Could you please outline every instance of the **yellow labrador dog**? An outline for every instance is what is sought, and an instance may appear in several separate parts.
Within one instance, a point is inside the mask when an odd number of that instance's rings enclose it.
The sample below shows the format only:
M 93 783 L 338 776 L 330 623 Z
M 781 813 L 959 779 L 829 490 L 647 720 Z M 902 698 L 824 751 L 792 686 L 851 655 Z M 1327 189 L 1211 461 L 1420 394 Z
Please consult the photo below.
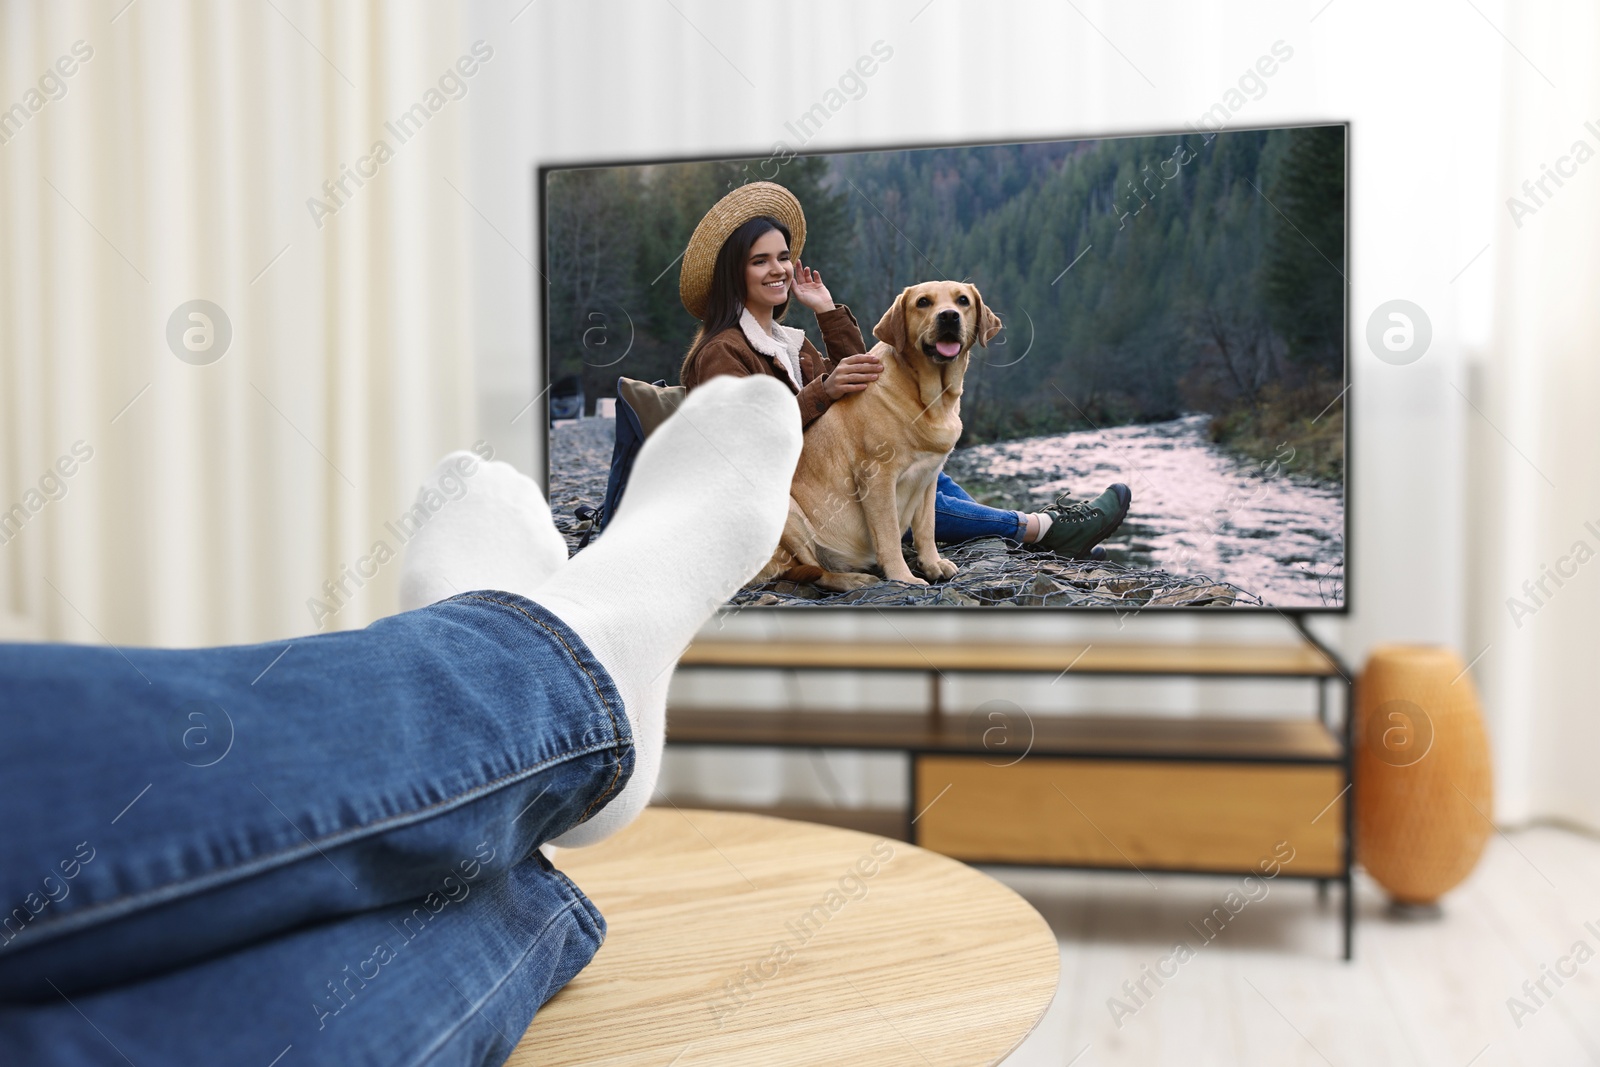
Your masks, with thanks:
M 876 567 L 888 579 L 920 585 L 954 576 L 957 566 L 939 555 L 934 541 L 935 487 L 938 474 L 961 434 L 960 400 L 972 345 L 986 345 L 1002 325 L 972 284 L 940 280 L 906 287 L 873 330 L 883 373 L 870 387 L 837 400 L 809 427 L 791 489 L 789 514 L 779 547 L 756 581 L 763 582 L 780 577 L 836 591 L 855 589 L 882 580 L 867 569 Z M 902 534 L 910 526 L 921 579 L 912 574 L 901 552 Z

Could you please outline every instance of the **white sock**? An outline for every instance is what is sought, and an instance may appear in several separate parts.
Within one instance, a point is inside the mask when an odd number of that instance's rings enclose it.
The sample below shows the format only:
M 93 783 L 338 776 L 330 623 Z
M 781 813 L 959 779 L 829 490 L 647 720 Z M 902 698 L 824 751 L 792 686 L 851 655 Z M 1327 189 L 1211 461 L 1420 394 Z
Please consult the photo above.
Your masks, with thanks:
M 407 542 L 400 581 L 400 610 L 413 610 L 474 589 L 497 589 L 533 598 L 535 591 L 566 563 L 567 545 L 552 523 L 549 507 L 534 482 L 503 461 L 486 462 L 469 452 L 459 450 L 444 457 L 420 491 L 423 496 L 432 491 L 442 503 Z
M 575 555 L 541 588 L 537 600 L 576 632 L 610 674 L 623 698 L 635 741 L 635 767 L 624 789 L 586 822 L 553 839 L 561 848 L 594 844 L 630 823 L 651 799 L 659 772 L 665 725 L 665 696 L 676 661 L 701 626 L 771 558 L 787 517 L 789 489 L 803 440 L 792 394 L 773 376 L 716 377 L 701 386 L 644 442 L 615 518 L 591 545 Z
M 1042 539 L 1046 534 L 1053 523 L 1053 518 L 1047 513 L 1036 513 L 1039 520 L 1037 534 L 1034 540 L 1036 542 Z

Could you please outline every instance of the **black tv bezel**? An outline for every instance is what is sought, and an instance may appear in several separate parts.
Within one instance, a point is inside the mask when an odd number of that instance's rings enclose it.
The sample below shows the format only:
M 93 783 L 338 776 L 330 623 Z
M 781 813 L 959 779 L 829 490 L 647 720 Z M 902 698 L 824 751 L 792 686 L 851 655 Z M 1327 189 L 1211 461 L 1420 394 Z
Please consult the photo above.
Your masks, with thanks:
M 633 157 L 571 162 L 540 162 L 535 169 L 535 243 L 537 248 L 538 308 L 534 329 L 544 384 L 534 400 L 540 456 L 541 490 L 548 500 L 550 481 L 550 411 L 546 395 L 551 385 L 548 316 L 547 178 L 554 171 L 756 159 L 776 155 L 779 147 L 795 156 L 959 148 L 994 147 L 1019 144 L 1268 131 L 1337 126 L 1343 128 L 1345 145 L 1344 203 L 1345 214 L 1343 287 L 1344 321 L 1342 390 L 1335 402 L 1344 404 L 1343 547 L 1342 601 L 1338 606 L 1305 606 L 1249 605 L 1228 609 L 1179 605 L 1119 607 L 1113 606 L 1015 606 L 1008 610 L 1065 614 L 1135 616 L 1151 610 L 1161 615 L 1211 614 L 1217 616 L 1276 614 L 1296 623 L 1306 615 L 1347 616 L 1351 613 L 1352 507 L 1350 487 L 1353 458 L 1352 440 L 1351 279 L 1351 120 L 1341 120 L 1230 126 L 1214 130 L 1194 128 L 1032 137 L 998 140 L 880 145 L 798 152 L 781 143 L 768 150 L 644 158 Z M 987 615 L 1002 608 L 952 605 L 868 605 L 878 613 L 926 615 L 946 612 Z M 801 609 L 776 605 L 723 605 L 718 608 L 718 616 L 752 610 L 781 613 L 794 611 L 860 613 L 862 607 L 851 604 L 822 605 Z

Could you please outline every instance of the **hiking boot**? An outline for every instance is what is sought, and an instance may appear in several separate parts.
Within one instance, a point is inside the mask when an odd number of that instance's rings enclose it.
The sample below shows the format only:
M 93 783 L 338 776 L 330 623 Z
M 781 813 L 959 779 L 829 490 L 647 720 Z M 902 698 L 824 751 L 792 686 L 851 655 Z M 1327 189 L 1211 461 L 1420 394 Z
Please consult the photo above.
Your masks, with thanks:
M 1089 558 L 1091 549 L 1115 531 L 1126 516 L 1131 503 L 1131 491 L 1123 483 L 1114 483 L 1101 494 L 1090 501 L 1066 504 L 1058 501 L 1043 510 L 1053 519 L 1050 528 L 1032 547 L 1072 558 Z
M 1065 507 L 1077 502 L 1071 492 L 1063 492 L 1054 499 L 1053 503 L 1059 507 Z

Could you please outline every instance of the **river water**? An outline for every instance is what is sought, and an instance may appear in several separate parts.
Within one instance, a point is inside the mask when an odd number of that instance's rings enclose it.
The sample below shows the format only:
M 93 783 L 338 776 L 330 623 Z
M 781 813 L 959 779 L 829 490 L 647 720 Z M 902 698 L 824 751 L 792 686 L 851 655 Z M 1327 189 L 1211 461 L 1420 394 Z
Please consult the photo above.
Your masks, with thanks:
M 1207 415 L 1196 415 L 1161 423 L 1125 426 L 967 447 L 953 454 L 946 468 L 953 478 L 982 500 L 987 488 L 1002 506 L 1039 509 L 1064 492 L 1079 500 L 1097 494 L 1113 481 L 1127 483 L 1133 494 L 1128 518 L 1105 545 L 1113 561 L 1180 574 L 1204 574 L 1255 593 L 1268 605 L 1280 608 L 1341 606 L 1344 593 L 1344 503 L 1341 488 L 1295 476 L 1287 446 L 1279 451 L 1285 462 L 1273 468 L 1239 458 L 1211 443 L 1206 436 Z

